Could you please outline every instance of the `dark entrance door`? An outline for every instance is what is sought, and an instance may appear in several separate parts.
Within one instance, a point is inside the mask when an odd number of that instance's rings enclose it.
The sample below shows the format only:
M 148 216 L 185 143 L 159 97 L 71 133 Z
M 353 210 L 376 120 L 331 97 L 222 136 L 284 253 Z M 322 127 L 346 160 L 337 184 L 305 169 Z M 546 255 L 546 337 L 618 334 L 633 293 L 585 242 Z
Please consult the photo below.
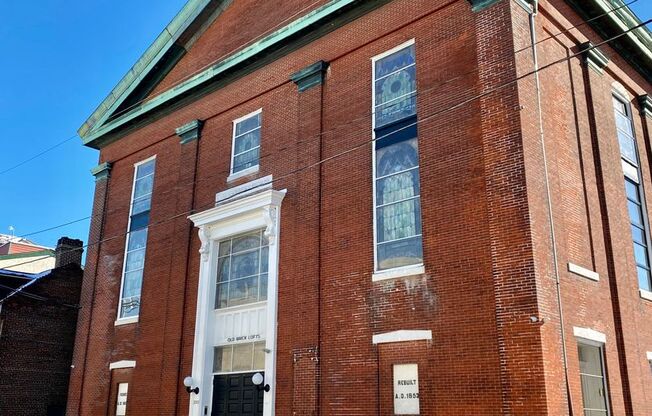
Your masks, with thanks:
M 244 373 L 242 374 L 215 375 L 213 381 L 213 395 L 211 416 L 263 416 L 263 400 L 264 390 L 260 389 L 252 383 L 252 377 L 254 373 Z

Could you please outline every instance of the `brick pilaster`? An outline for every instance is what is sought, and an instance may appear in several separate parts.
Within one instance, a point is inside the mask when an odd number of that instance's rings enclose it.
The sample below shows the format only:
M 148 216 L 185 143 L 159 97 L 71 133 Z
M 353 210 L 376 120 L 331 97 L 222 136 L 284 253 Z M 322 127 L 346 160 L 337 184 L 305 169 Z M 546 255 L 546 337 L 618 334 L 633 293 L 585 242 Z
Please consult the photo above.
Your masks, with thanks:
M 295 415 L 316 415 L 319 411 L 319 387 L 320 307 L 320 284 L 321 272 L 320 268 L 321 206 L 321 180 L 322 168 L 319 164 L 300 173 L 297 178 L 297 188 L 296 202 L 299 212 L 302 212 L 301 225 L 301 241 L 296 241 L 297 257 L 302 262 L 301 273 L 293 278 L 293 283 L 304 295 L 296 299 L 292 322 L 295 342 L 292 346 L 293 353 L 293 411 Z M 322 156 L 323 81 L 329 64 L 320 61 L 296 73 L 291 77 L 298 87 L 298 141 L 296 161 L 298 167 L 310 166 L 320 161 Z M 280 335 L 283 329 L 279 328 L 279 349 L 281 346 Z
M 99 253 L 102 239 L 105 220 L 105 215 L 111 167 L 111 163 L 105 162 L 90 171 L 96 177 L 96 183 L 91 221 L 88 241 L 87 254 L 80 300 L 81 309 L 78 316 L 76 338 L 68 394 L 67 415 L 72 416 L 82 415 L 81 408 L 86 379 L 86 363 L 88 352 L 89 332 L 92 325 L 95 294 L 95 284 L 99 259 Z

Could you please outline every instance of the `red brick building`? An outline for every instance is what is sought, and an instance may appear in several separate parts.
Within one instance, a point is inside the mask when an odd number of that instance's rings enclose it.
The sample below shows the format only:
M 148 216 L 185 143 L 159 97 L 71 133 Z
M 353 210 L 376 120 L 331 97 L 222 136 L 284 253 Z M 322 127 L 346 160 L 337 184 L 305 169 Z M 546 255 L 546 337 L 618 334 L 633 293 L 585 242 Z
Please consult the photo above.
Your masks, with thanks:
M 227 1 L 191 0 L 79 131 L 86 145 L 100 150 L 92 224 L 68 406 L 68 415 L 494 415 L 652 415 L 652 308 L 648 190 L 652 188 L 652 99 L 652 36 L 621 1 L 583 0 L 524 1 L 410 0 Z

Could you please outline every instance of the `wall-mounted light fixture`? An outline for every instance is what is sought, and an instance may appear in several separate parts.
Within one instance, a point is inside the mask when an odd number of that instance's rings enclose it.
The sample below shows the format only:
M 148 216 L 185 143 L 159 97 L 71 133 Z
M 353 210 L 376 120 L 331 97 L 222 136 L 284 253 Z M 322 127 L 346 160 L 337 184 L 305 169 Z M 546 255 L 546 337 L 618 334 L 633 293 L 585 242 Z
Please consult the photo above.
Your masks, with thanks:
M 194 383 L 193 379 L 190 375 L 184 379 L 184 386 L 186 387 L 186 391 L 190 394 L 191 393 L 199 394 L 199 387 L 191 388 Z
M 257 387 L 260 391 L 261 389 L 265 391 L 265 392 L 269 392 L 270 388 L 269 384 L 265 384 L 263 387 L 262 385 L 264 381 L 264 377 L 260 372 L 256 373 L 252 376 L 252 383 L 257 386 Z

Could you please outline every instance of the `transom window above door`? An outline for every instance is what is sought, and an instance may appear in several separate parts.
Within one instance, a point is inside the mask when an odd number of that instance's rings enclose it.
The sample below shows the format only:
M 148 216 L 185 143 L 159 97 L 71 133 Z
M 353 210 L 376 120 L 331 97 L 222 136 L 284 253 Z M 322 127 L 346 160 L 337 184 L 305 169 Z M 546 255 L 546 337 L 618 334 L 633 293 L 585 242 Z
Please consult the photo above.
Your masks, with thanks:
M 268 264 L 269 250 L 269 242 L 262 229 L 254 232 L 219 241 L 218 254 L 217 283 L 215 309 L 225 308 L 263 301 L 267 299 Z

